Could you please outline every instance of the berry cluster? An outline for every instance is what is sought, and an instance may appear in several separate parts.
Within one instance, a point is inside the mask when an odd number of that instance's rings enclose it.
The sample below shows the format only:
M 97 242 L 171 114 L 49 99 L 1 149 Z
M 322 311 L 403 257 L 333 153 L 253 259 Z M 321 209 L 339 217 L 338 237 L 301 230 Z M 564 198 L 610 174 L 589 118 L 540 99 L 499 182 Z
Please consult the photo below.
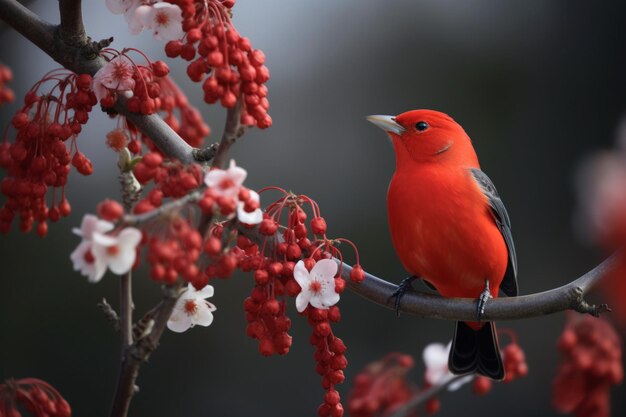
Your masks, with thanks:
M 185 281 L 193 283 L 199 289 L 205 286 L 196 284 L 199 273 L 197 262 L 202 249 L 202 238 L 199 232 L 185 218 L 178 216 L 165 224 L 161 230 L 151 235 L 148 240 L 148 252 L 147 259 L 150 266 L 151 277 L 156 281 L 173 284 L 180 275 Z
M 108 62 L 94 75 L 93 84 L 94 91 L 101 105 L 108 109 L 114 106 L 120 93 L 127 97 L 126 103 L 127 109 L 131 112 L 147 115 L 155 113 L 162 105 L 160 96 L 161 92 L 161 85 L 158 80 L 168 75 L 170 68 L 162 61 L 153 62 L 142 52 L 133 48 L 127 48 L 121 51 L 109 48 L 105 48 L 100 53 Z M 142 57 L 145 61 L 143 65 L 137 64 L 130 52 L 134 52 Z
M 269 79 L 269 69 L 264 65 L 265 57 L 262 51 L 253 49 L 248 39 L 239 35 L 230 20 L 230 10 L 235 2 L 231 0 L 168 0 L 182 9 L 184 36 L 183 40 L 171 41 L 166 44 L 165 51 L 169 57 L 180 57 L 190 62 L 186 71 L 191 80 L 198 82 L 204 80 L 203 87 L 205 101 L 210 104 L 219 101 L 225 108 L 234 108 L 240 99 L 243 107 L 241 119 L 243 125 L 255 125 L 260 128 L 268 128 L 273 122 L 267 112 L 269 108 L 266 83 Z
M 608 417 L 610 413 L 610 388 L 623 380 L 623 372 L 620 340 L 618 335 L 607 321 L 586 315 L 570 315 L 564 330 L 560 337 L 558 346 L 562 356 L 562 360 L 553 383 L 552 400 L 554 408 L 558 411 L 564 413 L 573 413 L 579 417 Z
M 350 244 L 357 251 L 352 243 L 343 239 L 330 240 L 326 236 L 326 224 L 316 203 L 307 196 L 291 194 L 275 186 L 262 191 L 275 190 L 282 193 L 282 197 L 268 206 L 258 229 L 264 238 L 259 246 L 246 239 L 238 239 L 239 267 L 245 271 L 253 271 L 255 284 L 251 294 L 244 303 L 248 325 L 248 336 L 259 340 L 259 349 L 263 355 L 288 353 L 292 338 L 287 333 L 290 327 L 290 321 L 285 314 L 285 296 L 300 298 L 305 290 L 315 296 L 324 297 L 319 283 L 312 281 L 306 290 L 296 280 L 294 270 L 300 267 L 302 271 L 311 271 L 319 260 L 326 260 L 333 256 L 342 260 L 342 254 L 338 247 L 342 243 Z M 315 359 L 317 363 L 316 371 L 322 378 L 322 386 L 327 392 L 318 413 L 322 417 L 343 415 L 343 410 L 338 393 L 333 386 L 345 380 L 343 371 L 348 364 L 344 354 L 346 349 L 342 341 L 333 334 L 331 324 L 340 321 L 340 308 L 334 305 L 323 308 L 315 307 L 311 304 L 299 305 L 297 299 L 296 306 L 308 320 L 312 330 L 311 343 L 316 346 Z M 327 291 L 338 300 L 346 285 L 339 270 L 334 277 L 327 277 L 333 284 Z M 357 264 L 352 270 L 351 279 L 360 282 L 364 277 L 364 273 L 358 262 L 357 252 Z M 313 215 L 309 223 L 305 207 L 309 207 Z M 284 217 L 285 225 L 280 224 Z M 281 237 L 275 242 L 277 234 Z
M 204 121 L 199 111 L 189 103 L 187 98 L 170 77 L 157 78 L 157 82 L 160 87 L 160 91 L 157 109 L 156 110 L 164 113 L 164 121 L 192 147 L 201 147 L 205 138 L 209 136 L 210 132 L 210 128 Z M 177 117 L 175 111 L 179 112 Z
M 193 147 L 201 147 L 210 133 L 210 128 L 204 121 L 198 109 L 191 105 L 185 95 L 169 76 L 155 78 L 154 82 L 151 86 L 153 92 L 158 92 L 158 96 L 154 99 L 155 109 L 162 116 L 164 121 L 184 140 Z M 121 118 L 123 126 L 114 130 L 107 134 L 107 144 L 113 149 L 118 151 L 127 146 L 129 150 L 136 155 L 142 152 L 141 143 L 145 144 L 150 152 L 160 153 L 160 151 L 149 138 L 139 132 L 135 126 L 125 118 Z
M 29 413 L 36 417 L 71 417 L 71 409 L 67 401 L 60 395 L 58 391 L 49 384 L 44 381 L 33 378 L 25 378 L 18 380 L 8 380 L 4 384 L 0 384 L 0 415 L 8 417 L 21 417 L 21 413 L 18 409 L 18 403 L 22 405 Z
M 6 134 L 0 148 L 0 167 L 5 168 L 9 174 L 0 183 L 0 191 L 8 198 L 0 213 L 0 232 L 7 233 L 16 214 L 20 215 L 20 229 L 24 232 L 30 231 L 35 220 L 39 222 L 36 232 L 42 237 L 47 234 L 47 220 L 54 222 L 70 214 L 71 208 L 64 191 L 71 165 L 82 175 L 90 175 L 93 171 L 91 161 L 78 150 L 76 138 L 89 118 L 89 113 L 97 101 L 95 95 L 91 90 L 92 78 L 87 74 L 77 75 L 64 70 L 57 70 L 49 73 L 26 94 L 24 106 L 12 117 L 12 125 L 17 131 L 14 143 L 10 143 Z M 51 201 L 49 206 L 46 197 L 49 188 L 53 189 Z M 43 85 L 54 85 L 49 91 L 41 92 Z M 60 197 L 56 191 L 57 187 L 61 189 Z
M 249 337 L 258 340 L 258 349 L 262 356 L 270 356 L 275 354 L 284 355 L 288 353 L 292 343 L 292 338 L 288 333 L 291 326 L 291 320 L 286 314 L 286 302 L 283 300 L 280 301 L 276 299 L 276 292 L 272 295 L 271 290 L 267 284 L 269 277 L 264 270 L 258 269 L 254 275 L 257 283 L 250 296 L 244 300 L 244 307 L 246 314 L 247 325 L 246 332 Z M 278 295 L 282 295 L 283 288 L 279 288 Z M 258 284 L 259 281 L 265 282 L 262 284 Z
M 13 92 L 9 87 L 8 89 L 7 83 L 11 81 L 13 77 L 12 72 L 10 68 L 1 64 L 0 65 L 0 105 L 8 102 L 12 102 L 15 97 Z
M 316 347 L 314 357 L 317 363 L 316 371 L 322 378 L 322 387 L 327 391 L 324 397 L 324 402 L 318 407 L 318 415 L 321 417 L 342 417 L 344 410 L 340 400 L 339 393 L 334 389 L 335 385 L 343 383 L 345 379 L 344 370 L 347 366 L 347 360 L 345 356 L 346 347 L 342 340 L 334 335 L 331 328 L 331 322 L 338 322 L 340 319 L 340 309 L 336 306 L 332 306 L 327 311 L 309 306 L 303 314 L 307 317 L 309 323 L 313 330 L 310 340 L 311 344 Z
M 399 407 L 406 403 L 418 392 L 418 388 L 408 381 L 407 375 L 414 365 L 414 359 L 409 355 L 396 352 L 388 353 L 384 358 L 370 364 L 354 378 L 354 385 L 347 401 L 349 414 L 353 417 L 370 417 L 390 415 Z
M 525 359 L 525 354 L 519 344 L 518 345 L 514 334 L 512 334 L 512 342 L 503 349 L 503 358 L 505 370 L 505 377 L 503 381 L 505 383 L 509 383 L 515 380 L 515 379 L 527 376 L 528 372 L 528 366 Z
M 185 165 L 177 161 L 164 160 L 160 153 L 156 152 L 151 152 L 144 155 L 141 160 L 134 167 L 133 172 L 139 183 L 143 185 L 153 180 L 155 186 L 148 194 L 146 198 L 140 201 L 134 208 L 134 213 L 144 213 L 161 206 L 163 199 L 168 197 L 179 198 L 184 196 L 199 186 L 202 182 L 202 169 L 198 164 Z

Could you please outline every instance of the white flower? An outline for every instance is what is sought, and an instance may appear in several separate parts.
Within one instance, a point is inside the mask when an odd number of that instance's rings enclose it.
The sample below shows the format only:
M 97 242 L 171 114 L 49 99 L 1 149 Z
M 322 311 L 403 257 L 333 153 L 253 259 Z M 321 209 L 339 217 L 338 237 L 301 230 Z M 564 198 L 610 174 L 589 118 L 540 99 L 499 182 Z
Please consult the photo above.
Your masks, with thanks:
M 423 359 L 426 367 L 425 378 L 426 383 L 432 386 L 439 386 L 444 384 L 456 376 L 449 371 L 448 364 L 448 360 L 451 347 L 451 342 L 446 346 L 440 343 L 432 343 L 426 346 L 423 352 Z M 448 391 L 453 391 L 457 390 L 463 385 L 471 381 L 475 375 L 468 375 L 461 378 L 448 386 Z
M 260 208 L 256 208 L 254 211 L 250 212 L 245 211 L 245 203 L 240 201 L 237 204 L 237 216 L 239 221 L 246 224 L 252 225 L 259 224 L 263 220 L 263 216 L 262 212 Z M 250 199 L 256 202 L 259 202 L 260 198 L 258 193 L 250 189 Z
M 210 170 L 205 176 L 205 184 L 209 187 L 220 197 L 228 197 L 237 198 L 240 188 L 244 181 L 247 175 L 247 171 L 240 167 L 236 166 L 235 161 L 231 159 L 229 168 L 225 170 L 217 169 Z
M 171 316 L 167 323 L 167 327 L 174 332 L 183 332 L 196 325 L 209 326 L 213 320 L 213 316 L 212 312 L 216 310 L 216 306 L 204 299 L 214 296 L 214 288 L 209 284 L 199 291 L 194 288 L 192 284 L 188 284 L 187 290 L 180 296 L 176 303 Z
M 339 294 L 335 291 L 335 282 L 334 278 L 337 272 L 338 267 L 335 261 L 328 259 L 322 259 L 316 263 L 309 273 L 301 259 L 294 268 L 294 277 L 300 286 L 301 290 L 296 299 L 296 307 L 299 312 L 303 312 L 309 303 L 316 308 L 323 309 L 327 309 L 337 303 L 340 298 Z
M 83 218 L 80 229 L 76 228 L 72 229 L 73 233 L 87 240 L 91 240 L 94 233 L 106 233 L 114 229 L 114 225 L 107 221 L 101 220 L 96 216 L 90 214 L 86 214 Z
M 89 282 L 94 283 L 100 281 L 106 271 L 107 266 L 104 259 L 95 257 L 93 253 L 93 242 L 90 240 L 84 239 L 72 253 L 71 252 L 70 258 L 73 263 L 74 270 L 78 271 L 83 275 L 87 277 Z
M 123 230 L 116 236 L 111 236 L 104 234 L 114 229 L 114 224 L 99 219 L 93 215 L 84 215 L 80 229 L 74 227 L 72 232 L 84 239 L 71 254 L 70 258 L 73 263 L 73 267 L 83 275 L 88 277 L 88 281 L 94 283 L 100 281 L 106 271 L 107 267 L 116 274 L 124 274 L 130 270 L 136 260 L 136 248 L 142 237 L 141 232 L 137 229 L 130 227 Z
M 95 233 L 93 238 L 94 244 L 92 248 L 93 253 L 96 259 L 102 259 L 111 271 L 119 275 L 127 273 L 132 267 L 136 259 L 136 248 L 142 238 L 141 232 L 135 228 L 130 227 L 123 229 L 117 236 L 111 236 L 98 233 Z
M 182 27 L 182 13 L 180 8 L 176 5 L 166 2 L 160 2 L 150 6 L 146 5 L 136 9 L 134 18 L 139 20 L 144 27 L 152 30 L 155 39 L 168 41 L 175 40 L 182 38 L 184 34 Z
M 102 277 L 106 271 L 107 266 L 104 259 L 95 257 L 93 250 L 93 238 L 95 234 L 100 234 L 109 232 L 114 228 L 113 224 L 107 221 L 101 220 L 96 216 L 87 214 L 83 218 L 80 229 L 76 228 L 72 229 L 73 233 L 83 238 L 83 239 L 76 249 L 71 253 L 70 258 L 73 264 L 74 270 L 79 271 L 82 275 L 87 276 L 89 282 L 98 282 Z

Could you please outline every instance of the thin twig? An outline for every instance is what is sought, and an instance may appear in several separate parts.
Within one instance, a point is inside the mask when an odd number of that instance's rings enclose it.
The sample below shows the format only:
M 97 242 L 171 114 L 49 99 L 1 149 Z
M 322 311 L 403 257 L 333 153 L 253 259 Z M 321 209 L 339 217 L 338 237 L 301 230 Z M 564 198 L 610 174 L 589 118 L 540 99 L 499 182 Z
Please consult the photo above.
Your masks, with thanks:
M 590 271 L 566 285 L 543 292 L 528 295 L 490 300 L 483 317 L 485 321 L 500 320 L 515 320 L 546 315 L 570 309 L 596 316 L 609 308 L 605 305 L 596 306 L 588 304 L 583 297 L 618 261 L 622 253 L 615 253 Z M 476 300 L 467 298 L 444 298 L 436 295 L 414 291 L 409 291 L 402 297 L 399 311 L 421 317 L 452 320 L 471 321 L 476 320 Z M 347 288 L 368 300 L 395 311 L 395 299 L 393 295 L 397 285 L 365 272 L 365 278 L 360 284 L 350 281 L 351 266 L 340 262 L 341 274 L 346 281 Z M 258 228 L 249 228 L 241 226 L 238 231 L 259 245 L 266 237 L 258 233 Z M 270 251 L 272 247 L 281 236 L 277 235 L 267 242 L 265 247 Z
M 466 377 L 466 375 L 457 375 L 443 383 L 443 384 L 431 387 L 417 394 L 406 403 L 394 411 L 395 412 L 388 417 L 405 417 L 411 413 L 415 409 L 440 393 L 447 388 L 447 387 L 461 379 Z
M 99 304 L 98 302 L 98 306 L 102 310 L 107 320 L 112 323 L 113 327 L 117 332 L 119 329 L 119 317 L 115 311 L 104 297 Z
M 132 290 L 132 272 L 130 271 L 120 277 L 120 324 L 121 348 L 122 356 L 125 354 L 126 350 L 133 342 L 132 327 L 133 329 L 132 309 L 133 311 Z
M 224 168 L 227 160 L 228 153 L 231 147 L 236 141 L 240 137 L 245 133 L 245 127 L 240 123 L 242 108 L 242 103 L 241 98 L 237 100 L 236 106 L 227 110 L 227 117 L 222 137 L 219 145 L 213 160 L 212 167 Z
M 123 216 L 122 223 L 128 226 L 135 226 L 146 222 L 164 215 L 178 210 L 190 203 L 198 201 L 202 196 L 203 188 L 178 199 L 170 201 L 155 209 L 145 213 L 134 215 L 131 214 Z

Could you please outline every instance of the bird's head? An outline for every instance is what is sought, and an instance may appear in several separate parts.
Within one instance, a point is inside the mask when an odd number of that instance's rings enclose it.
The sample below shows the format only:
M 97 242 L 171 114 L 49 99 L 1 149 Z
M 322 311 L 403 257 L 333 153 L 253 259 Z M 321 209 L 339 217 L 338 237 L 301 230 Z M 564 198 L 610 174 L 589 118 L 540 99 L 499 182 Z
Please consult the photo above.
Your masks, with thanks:
M 465 166 L 478 166 L 478 161 L 470 140 L 464 129 L 449 116 L 441 112 L 430 110 L 412 110 L 396 116 L 373 115 L 367 117 L 367 120 L 386 131 L 393 143 L 396 155 L 397 168 L 409 167 L 415 163 L 434 162 L 457 164 L 461 164 Z

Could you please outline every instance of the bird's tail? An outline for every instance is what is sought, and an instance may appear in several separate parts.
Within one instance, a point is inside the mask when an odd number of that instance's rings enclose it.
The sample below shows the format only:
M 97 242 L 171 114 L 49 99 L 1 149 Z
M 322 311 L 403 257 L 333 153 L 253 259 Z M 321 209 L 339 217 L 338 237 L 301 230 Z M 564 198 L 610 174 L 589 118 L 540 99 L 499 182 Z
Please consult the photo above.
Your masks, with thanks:
M 503 363 L 500 353 L 496 331 L 494 322 L 488 322 L 476 331 L 463 322 L 457 321 L 453 340 L 449 358 L 449 368 L 452 373 L 459 374 L 477 373 L 495 380 L 502 380 L 505 374 Z

